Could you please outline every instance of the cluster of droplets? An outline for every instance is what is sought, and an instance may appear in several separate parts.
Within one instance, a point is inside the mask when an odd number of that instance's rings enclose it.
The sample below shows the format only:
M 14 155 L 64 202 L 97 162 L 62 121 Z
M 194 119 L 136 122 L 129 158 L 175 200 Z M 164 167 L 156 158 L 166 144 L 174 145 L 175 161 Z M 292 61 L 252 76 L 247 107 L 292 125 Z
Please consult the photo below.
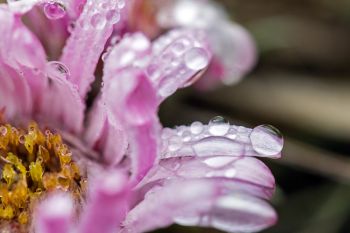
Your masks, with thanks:
M 88 29 L 92 27 L 96 29 L 104 29 L 107 24 L 115 24 L 120 21 L 121 17 L 121 11 L 125 6 L 125 0 L 121 0 L 111 1 L 107 0 L 101 1 L 97 4 L 92 0 L 88 0 L 82 14 L 85 14 L 90 17 L 81 17 L 82 20 L 79 21 L 80 26 L 84 29 Z M 93 12 L 91 15 L 91 11 Z
M 263 156 L 279 156 L 280 153 L 283 147 L 283 137 L 277 129 L 269 125 L 261 125 L 251 129 L 240 126 L 231 125 L 226 119 L 220 116 L 217 116 L 210 120 L 207 126 L 199 122 L 192 123 L 190 127 L 182 126 L 173 129 L 165 128 L 162 133 L 163 145 L 162 153 L 163 157 L 192 156 L 226 156 L 224 155 L 239 156 L 245 155 L 252 156 L 258 155 Z
M 211 58 L 208 51 L 205 35 L 200 31 L 174 30 L 156 40 L 153 44 L 153 54 L 157 54 L 157 57 L 152 58 L 150 63 L 147 68 L 147 74 L 154 83 L 159 83 L 159 92 L 161 96 L 167 96 L 176 91 L 176 87 L 180 86 L 184 87 L 192 83 L 194 81 L 184 77 L 194 77 L 197 73 L 205 68 L 209 63 Z
M 14 220 L 14 223 L 18 223 L 25 225 L 30 222 L 30 217 L 34 207 L 39 200 L 47 193 L 57 190 L 69 191 L 80 201 L 85 190 L 86 180 L 81 177 L 78 166 L 72 160 L 72 155 L 67 145 L 63 143 L 60 135 L 53 133 L 49 130 L 42 132 L 35 123 L 31 123 L 28 127 L 28 129 L 16 128 L 8 124 L 0 125 L 0 163 L 1 169 L 0 192 L 0 221 L 7 220 Z

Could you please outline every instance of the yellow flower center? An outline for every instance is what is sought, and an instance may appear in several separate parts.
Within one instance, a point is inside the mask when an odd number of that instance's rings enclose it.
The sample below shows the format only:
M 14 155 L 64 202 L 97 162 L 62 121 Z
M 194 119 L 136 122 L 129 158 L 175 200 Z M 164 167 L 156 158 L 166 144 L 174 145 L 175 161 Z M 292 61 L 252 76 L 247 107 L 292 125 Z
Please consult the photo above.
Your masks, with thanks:
M 82 177 L 78 167 L 76 163 L 72 161 L 72 154 L 66 144 L 64 144 L 60 135 L 53 133 L 49 130 L 42 132 L 35 123 L 30 123 L 27 129 L 16 128 L 8 124 L 0 124 L 0 165 L 1 169 L 0 192 L 0 221 L 11 220 L 24 225 L 30 222 L 31 213 L 35 204 L 46 194 L 55 190 L 61 190 L 71 192 L 77 200 L 81 200 L 86 185 L 86 179 Z

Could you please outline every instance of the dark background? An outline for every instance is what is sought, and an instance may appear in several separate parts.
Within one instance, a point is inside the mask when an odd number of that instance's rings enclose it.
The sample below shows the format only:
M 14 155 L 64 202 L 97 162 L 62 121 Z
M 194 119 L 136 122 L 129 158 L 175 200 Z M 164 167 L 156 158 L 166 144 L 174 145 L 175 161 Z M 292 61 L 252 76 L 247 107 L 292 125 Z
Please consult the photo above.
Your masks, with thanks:
M 276 175 L 277 190 L 272 202 L 279 214 L 279 224 L 263 232 L 296 233 L 350 233 L 350 78 L 350 0 L 222 0 L 218 2 L 224 5 L 234 20 L 244 25 L 253 35 L 259 48 L 259 62 L 251 74 L 235 86 L 224 87 L 208 93 L 201 93 L 192 89 L 180 91 L 165 102 L 161 109 L 161 120 L 167 126 L 186 124 L 198 120 L 206 122 L 215 115 L 221 115 L 230 120 L 231 124 L 239 124 L 252 127 L 262 124 L 272 124 L 281 130 L 285 138 L 283 158 L 278 160 L 264 160 Z M 212 230 L 182 228 L 178 226 L 174 226 L 169 229 L 157 232 L 217 232 Z

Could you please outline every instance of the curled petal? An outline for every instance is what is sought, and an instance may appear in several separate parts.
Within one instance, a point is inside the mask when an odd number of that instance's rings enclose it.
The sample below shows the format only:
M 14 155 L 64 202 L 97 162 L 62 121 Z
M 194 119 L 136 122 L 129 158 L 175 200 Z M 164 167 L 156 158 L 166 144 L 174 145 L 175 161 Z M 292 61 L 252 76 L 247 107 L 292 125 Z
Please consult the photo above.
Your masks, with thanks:
M 207 157 L 214 156 L 233 156 L 237 157 L 246 156 L 255 156 L 275 158 L 280 158 L 283 145 L 283 138 L 274 130 L 269 130 L 268 126 L 259 126 L 253 129 L 251 129 L 239 126 L 229 125 L 228 123 L 203 125 L 201 122 L 195 122 L 189 127 L 179 127 L 173 130 L 164 128 L 162 136 L 163 140 L 162 154 L 162 158 L 189 156 Z
M 207 68 L 211 58 L 211 53 L 205 33 L 201 30 L 181 29 L 177 30 L 173 30 L 157 39 L 153 44 L 153 55 L 150 63 L 146 69 L 147 74 L 155 87 L 158 91 L 160 101 L 164 100 L 167 97 L 174 93 L 177 89 L 189 86 L 200 77 L 201 73 Z
M 264 201 L 255 197 L 241 194 L 239 192 L 234 194 L 228 195 L 218 198 L 212 208 L 207 213 L 203 213 L 199 216 L 189 213 L 186 215 L 175 218 L 176 223 L 184 225 L 195 225 L 207 227 L 212 227 L 227 232 L 241 232 L 239 233 L 248 232 L 257 232 L 262 230 L 275 224 L 277 220 L 277 216 L 276 213 L 272 207 Z
M 160 161 L 158 166 L 155 166 L 147 175 L 138 186 L 139 187 L 144 186 L 148 188 L 153 185 L 162 181 L 173 179 L 201 179 L 201 178 L 215 181 L 220 189 L 224 193 L 229 193 L 233 191 L 245 192 L 255 196 L 267 199 L 271 197 L 274 191 L 275 183 L 274 177 L 268 167 L 260 161 L 254 158 L 245 157 L 243 158 L 221 156 L 205 158 L 197 158 L 189 157 L 165 159 Z
M 185 181 L 173 182 L 164 187 L 156 187 L 149 191 L 143 200 L 129 212 L 123 224 L 124 228 L 122 232 L 144 232 L 153 230 L 161 227 L 165 227 L 173 223 L 175 217 L 184 215 L 188 212 L 199 214 L 211 208 L 214 201 L 218 197 L 218 192 L 215 186 L 202 181 L 193 181 Z
M 141 70 L 134 69 L 125 69 L 113 75 L 113 70 L 105 70 L 105 76 L 115 75 L 117 77 L 109 85 L 105 85 L 103 91 L 104 100 L 106 101 L 106 105 L 123 126 L 123 130 L 127 133 L 131 149 L 131 160 L 133 175 L 136 180 L 140 180 L 154 164 L 156 162 L 158 154 L 158 138 L 160 126 L 157 116 L 157 102 L 156 93 L 151 83 Z M 107 63 L 114 61 L 112 56 L 108 56 Z
M 94 180 L 91 189 L 89 200 L 87 205 L 83 211 L 79 228 L 79 233 L 101 233 L 99 232 L 108 233 L 117 232 L 128 210 L 129 187 L 127 180 L 127 176 L 123 173 L 119 171 L 110 171 L 102 174 Z
M 86 141 L 90 146 L 90 147 L 99 152 L 103 155 L 102 160 L 108 164 L 112 166 L 120 162 L 124 155 L 128 147 L 126 134 L 123 130 L 121 124 L 117 122 L 117 121 L 112 113 L 108 113 L 108 110 L 104 104 L 102 99 L 100 97 L 90 111 L 88 121 L 88 127 L 84 135 Z
M 74 29 L 64 48 L 62 58 L 61 56 L 61 61 L 67 65 L 71 73 L 71 81 L 74 85 L 78 86 L 80 95 L 84 97 L 89 90 L 90 86 L 94 79 L 94 75 L 93 74 L 101 54 L 104 49 L 105 45 L 113 30 L 113 25 L 119 22 L 120 17 L 119 1 L 109 0 L 105 1 L 87 0 L 83 11 L 76 22 Z
M 35 232 L 40 233 L 67 233 L 71 232 L 71 227 L 74 210 L 72 201 L 70 197 L 65 194 L 59 193 L 61 194 L 56 194 L 51 196 L 47 199 L 42 202 L 38 208 L 36 213 L 35 220 Z

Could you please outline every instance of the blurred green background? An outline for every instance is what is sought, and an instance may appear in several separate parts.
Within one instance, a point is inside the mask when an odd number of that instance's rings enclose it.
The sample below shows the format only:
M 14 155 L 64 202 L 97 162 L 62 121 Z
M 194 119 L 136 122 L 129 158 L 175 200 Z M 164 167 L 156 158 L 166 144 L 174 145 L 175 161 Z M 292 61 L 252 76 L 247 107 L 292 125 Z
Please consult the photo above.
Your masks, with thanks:
M 201 93 L 191 89 L 184 90 L 171 97 L 161 108 L 161 118 L 166 127 L 189 123 L 196 120 L 207 121 L 215 115 L 221 115 L 229 119 L 232 124 L 240 124 L 252 127 L 262 124 L 272 124 L 281 130 L 285 138 L 283 158 L 279 160 L 264 160 L 275 174 L 278 187 L 272 202 L 279 214 L 279 224 L 263 232 L 270 233 L 350 233 L 350 21 L 350 0 L 217 0 L 223 4 L 234 20 L 244 25 L 253 34 L 259 49 L 260 59 L 254 71 L 237 85 L 218 89 L 209 93 Z M 174 226 L 169 229 L 157 232 L 217 232 L 212 230 L 182 228 L 178 226 Z

